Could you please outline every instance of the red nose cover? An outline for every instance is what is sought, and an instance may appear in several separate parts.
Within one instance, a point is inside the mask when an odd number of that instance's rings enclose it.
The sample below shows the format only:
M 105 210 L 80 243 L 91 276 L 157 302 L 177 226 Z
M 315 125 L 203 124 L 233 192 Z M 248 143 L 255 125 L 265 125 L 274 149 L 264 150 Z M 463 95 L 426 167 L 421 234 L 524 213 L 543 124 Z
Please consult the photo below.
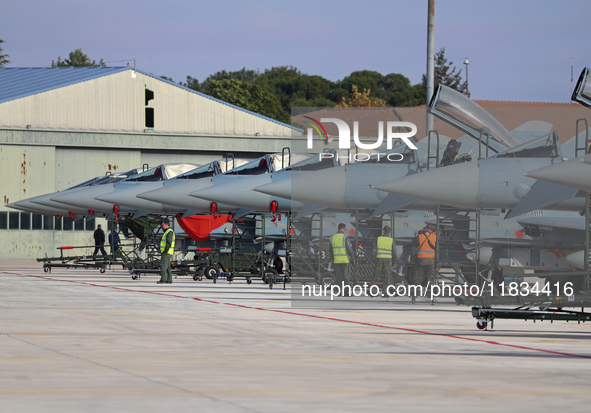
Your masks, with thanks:
M 195 215 L 184 218 L 177 216 L 177 221 L 181 227 L 190 238 L 198 242 L 206 241 L 210 239 L 210 232 L 230 221 L 231 217 L 230 215 Z

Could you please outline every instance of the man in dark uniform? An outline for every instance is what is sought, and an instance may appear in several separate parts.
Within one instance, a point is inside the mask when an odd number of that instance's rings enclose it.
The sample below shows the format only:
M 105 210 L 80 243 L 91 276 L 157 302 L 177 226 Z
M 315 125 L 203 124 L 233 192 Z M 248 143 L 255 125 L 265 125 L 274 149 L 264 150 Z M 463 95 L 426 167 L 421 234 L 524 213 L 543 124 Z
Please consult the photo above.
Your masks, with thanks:
M 161 226 L 164 232 L 161 241 L 160 246 L 161 258 L 160 262 L 161 278 L 157 283 L 159 284 L 166 283 L 172 283 L 172 278 L 171 261 L 174 253 L 175 241 L 175 233 L 170 227 L 170 221 L 164 218 L 161 222 Z
M 112 259 L 115 261 L 117 260 L 118 252 L 121 244 L 120 237 L 117 230 L 117 226 L 113 225 L 113 230 L 109 233 L 108 238 L 112 253 L 114 258 Z
M 106 256 L 107 254 L 104 248 L 105 242 L 105 234 L 103 230 L 102 231 L 102 226 L 99 224 L 93 235 L 95 242 L 95 249 L 93 255 L 94 256 L 96 256 L 99 250 L 100 250 L 103 256 Z

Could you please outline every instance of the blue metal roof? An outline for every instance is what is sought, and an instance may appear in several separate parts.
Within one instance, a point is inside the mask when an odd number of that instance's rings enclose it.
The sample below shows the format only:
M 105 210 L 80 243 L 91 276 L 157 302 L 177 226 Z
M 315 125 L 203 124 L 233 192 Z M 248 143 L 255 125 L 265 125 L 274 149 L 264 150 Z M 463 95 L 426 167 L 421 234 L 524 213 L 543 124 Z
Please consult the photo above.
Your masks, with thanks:
M 128 67 L 62 67 L 58 68 L 0 68 L 0 103 L 21 98 L 74 84 L 109 75 L 131 69 Z
M 90 80 L 120 72 L 134 69 L 127 66 L 122 67 L 63 67 L 17 68 L 0 68 L 0 103 L 9 101 Z M 135 69 L 138 72 L 204 97 L 245 112 L 303 133 L 301 129 L 292 126 L 247 110 L 226 102 L 151 74 Z

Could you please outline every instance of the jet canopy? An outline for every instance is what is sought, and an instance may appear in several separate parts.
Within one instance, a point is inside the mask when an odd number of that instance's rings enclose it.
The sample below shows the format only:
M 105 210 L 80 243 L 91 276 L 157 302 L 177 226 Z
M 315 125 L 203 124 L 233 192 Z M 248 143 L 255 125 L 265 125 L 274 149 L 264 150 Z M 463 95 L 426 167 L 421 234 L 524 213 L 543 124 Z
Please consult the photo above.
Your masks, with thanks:
M 196 164 L 182 163 L 177 163 L 173 164 L 164 164 L 147 170 L 124 180 L 127 182 L 152 182 L 170 179 L 182 173 L 195 169 Z
M 590 68 L 585 68 L 582 72 L 578 80 L 572 96 L 572 100 L 582 104 L 587 107 L 591 108 L 591 82 L 589 79 Z
M 309 155 L 287 154 L 284 156 L 280 154 L 272 154 L 270 155 L 266 155 L 239 167 L 233 169 L 225 173 L 228 175 L 257 175 L 265 173 L 271 173 L 280 170 L 289 165 L 291 161 L 299 162 L 305 159 L 308 159 Z
M 224 160 L 217 160 L 204 165 L 203 165 L 174 177 L 174 179 L 197 179 L 215 176 L 223 173 L 230 169 L 231 166 L 237 167 L 245 164 L 249 162 L 242 159 L 232 159 L 227 162 Z
M 360 162 L 371 163 L 379 163 L 390 164 L 394 161 L 398 164 L 412 164 L 417 161 L 416 156 L 416 151 L 411 149 L 406 144 L 402 144 L 396 146 L 389 150 L 371 155 L 369 159 L 363 160 L 358 161 Z
M 560 156 L 561 154 L 558 136 L 556 132 L 553 131 L 548 134 L 531 140 L 493 156 L 497 158 L 554 158 Z
M 339 166 L 340 163 L 334 149 L 330 150 L 310 157 L 293 165 L 287 167 L 282 170 L 284 171 L 314 171 L 321 170 L 332 167 Z
M 485 144 L 491 140 L 503 146 L 502 149 L 490 146 L 495 152 L 499 152 L 507 147 L 512 147 L 517 145 L 517 141 L 511 134 L 498 120 L 476 103 L 467 97 L 453 89 L 443 85 L 439 85 L 429 104 L 428 111 L 439 118 L 466 133 L 476 139 L 481 141 Z

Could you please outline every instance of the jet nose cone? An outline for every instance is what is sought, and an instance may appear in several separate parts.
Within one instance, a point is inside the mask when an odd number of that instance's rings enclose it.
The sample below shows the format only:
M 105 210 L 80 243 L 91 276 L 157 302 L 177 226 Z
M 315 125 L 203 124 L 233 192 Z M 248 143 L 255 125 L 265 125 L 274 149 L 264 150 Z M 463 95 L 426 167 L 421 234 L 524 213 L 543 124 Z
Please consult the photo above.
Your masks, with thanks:
M 346 185 L 346 170 L 343 168 L 331 168 L 320 171 L 308 173 L 290 177 L 291 178 L 254 188 L 256 191 L 265 193 L 276 197 L 294 200 L 305 203 L 328 207 L 341 208 L 345 205 Z
M 465 208 L 478 208 L 477 203 L 479 183 L 479 168 L 477 162 L 471 162 L 440 168 L 416 174 L 375 186 L 376 189 L 429 202 Z
M 587 190 L 591 190 L 591 182 L 588 178 L 589 174 L 591 171 L 591 167 L 587 164 L 578 160 L 573 160 L 559 163 L 525 173 L 525 176 L 556 184 L 567 186 L 573 188 Z
M 291 198 L 291 179 L 284 179 L 284 180 L 273 182 L 259 186 L 253 188 L 254 191 L 273 196 L 289 199 Z

